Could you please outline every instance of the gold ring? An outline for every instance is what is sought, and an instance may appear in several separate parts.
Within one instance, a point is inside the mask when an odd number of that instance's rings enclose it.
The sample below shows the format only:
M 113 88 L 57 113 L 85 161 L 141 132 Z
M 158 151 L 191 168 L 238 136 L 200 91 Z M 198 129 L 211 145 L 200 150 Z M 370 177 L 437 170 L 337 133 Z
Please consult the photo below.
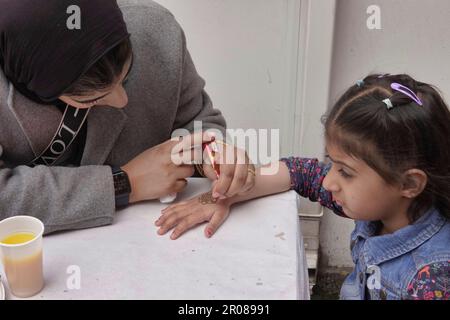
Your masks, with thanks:
M 256 176 L 256 172 L 255 169 L 251 168 L 248 168 L 248 172 L 250 173 L 255 177 Z

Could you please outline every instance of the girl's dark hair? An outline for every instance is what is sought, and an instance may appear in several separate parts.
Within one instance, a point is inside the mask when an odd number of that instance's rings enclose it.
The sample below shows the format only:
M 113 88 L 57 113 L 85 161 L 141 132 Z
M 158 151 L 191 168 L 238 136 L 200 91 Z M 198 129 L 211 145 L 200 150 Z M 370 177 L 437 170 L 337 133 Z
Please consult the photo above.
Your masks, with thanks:
M 128 37 L 110 50 L 88 69 L 74 84 L 64 91 L 63 95 L 68 95 L 83 96 L 91 94 L 94 91 L 101 91 L 109 88 L 120 75 L 122 72 L 125 64 L 132 54 L 132 45 L 129 37 Z
M 427 176 L 427 185 L 421 194 L 415 198 L 408 209 L 408 215 L 411 222 L 415 221 L 428 209 L 432 206 L 436 207 L 445 218 L 450 219 L 450 110 L 436 89 L 428 84 L 416 81 L 406 74 L 392 75 L 376 75 L 371 75 L 349 88 L 337 102 L 325 119 L 325 136 L 327 142 L 337 146 L 350 155 L 364 161 L 388 183 L 393 185 L 401 182 L 401 174 L 409 169 L 416 168 L 425 172 Z M 403 85 L 415 92 L 422 102 L 422 107 L 406 95 L 390 88 L 393 82 Z M 389 110 L 383 100 L 387 98 L 392 102 L 393 108 Z

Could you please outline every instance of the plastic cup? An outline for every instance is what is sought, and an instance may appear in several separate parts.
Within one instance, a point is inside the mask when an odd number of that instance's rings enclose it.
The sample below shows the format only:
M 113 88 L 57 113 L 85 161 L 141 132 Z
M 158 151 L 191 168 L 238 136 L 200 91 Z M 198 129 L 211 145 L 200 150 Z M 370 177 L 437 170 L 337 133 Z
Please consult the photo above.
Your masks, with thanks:
M 15 296 L 24 298 L 32 296 L 41 291 L 44 286 L 42 244 L 42 238 L 44 230 L 44 225 L 39 219 L 29 216 L 16 216 L 0 221 L 0 256 L 10 290 Z M 11 236 L 24 233 L 33 234 L 34 237 L 30 240 L 22 243 L 12 244 L 3 243 Z

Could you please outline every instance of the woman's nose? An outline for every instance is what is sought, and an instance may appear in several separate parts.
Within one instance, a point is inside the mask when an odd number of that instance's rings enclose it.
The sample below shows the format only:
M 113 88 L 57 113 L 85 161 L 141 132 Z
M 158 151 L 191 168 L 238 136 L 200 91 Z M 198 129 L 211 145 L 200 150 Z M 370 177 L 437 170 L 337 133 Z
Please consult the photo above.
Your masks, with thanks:
M 109 106 L 117 108 L 121 108 L 125 107 L 128 103 L 128 96 L 123 86 L 118 86 L 111 95 L 109 100 L 110 100 L 108 104 Z

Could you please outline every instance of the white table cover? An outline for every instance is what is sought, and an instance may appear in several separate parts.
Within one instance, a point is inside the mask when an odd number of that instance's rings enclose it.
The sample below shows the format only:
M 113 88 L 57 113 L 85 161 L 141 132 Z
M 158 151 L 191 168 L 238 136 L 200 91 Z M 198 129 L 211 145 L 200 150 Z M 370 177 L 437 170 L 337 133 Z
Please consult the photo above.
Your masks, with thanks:
M 195 227 L 176 240 L 170 240 L 169 233 L 163 236 L 157 235 L 154 222 L 160 214 L 160 210 L 166 206 L 157 201 L 136 204 L 118 212 L 114 224 L 109 226 L 59 233 L 44 237 L 44 262 L 45 288 L 31 299 L 270 299 L 309 299 L 308 271 L 297 211 L 295 191 L 280 194 L 254 200 L 234 206 L 229 217 L 214 236 L 209 239 L 205 237 L 203 231 L 205 224 Z M 188 187 L 176 200 L 186 199 L 209 190 L 210 184 L 206 179 L 190 178 Z M 14 299 L 9 290 L 3 276 L 7 299 Z

